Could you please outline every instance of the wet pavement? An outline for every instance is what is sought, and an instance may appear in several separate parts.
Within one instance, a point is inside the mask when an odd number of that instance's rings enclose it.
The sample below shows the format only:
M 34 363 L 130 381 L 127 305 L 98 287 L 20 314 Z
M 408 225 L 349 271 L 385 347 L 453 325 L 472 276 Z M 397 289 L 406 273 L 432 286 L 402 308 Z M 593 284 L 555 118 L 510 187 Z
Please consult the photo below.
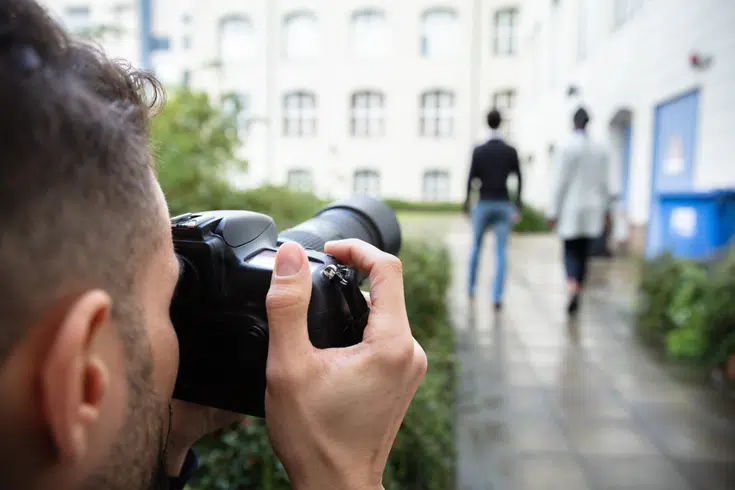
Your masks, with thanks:
M 735 406 L 700 380 L 681 380 L 634 340 L 628 311 L 633 300 L 635 273 L 631 264 L 607 261 L 593 265 L 589 291 L 576 322 L 568 322 L 564 310 L 565 297 L 559 245 L 551 237 L 512 237 L 504 311 L 494 314 L 489 299 L 493 265 L 491 237 L 486 240 L 474 305 L 465 296 L 466 265 L 470 243 L 468 228 L 462 220 L 431 227 L 445 238 L 452 247 L 455 264 L 451 304 L 457 330 L 458 355 L 461 365 L 458 400 L 458 490 L 610 490 L 614 489 L 669 490 L 735 490 Z

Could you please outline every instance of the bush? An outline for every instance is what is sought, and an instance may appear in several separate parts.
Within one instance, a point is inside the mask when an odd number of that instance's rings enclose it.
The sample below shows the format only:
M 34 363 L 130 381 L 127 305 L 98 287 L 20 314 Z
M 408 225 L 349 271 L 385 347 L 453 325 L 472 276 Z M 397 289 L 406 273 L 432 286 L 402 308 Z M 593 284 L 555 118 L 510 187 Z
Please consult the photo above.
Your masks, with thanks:
M 675 359 L 688 361 L 707 368 L 724 364 L 735 351 L 735 303 L 732 299 L 735 295 L 735 248 L 724 260 L 708 264 L 699 263 L 689 260 L 675 259 L 669 253 L 644 263 L 639 293 L 640 305 L 637 314 L 636 328 L 639 335 L 650 344 L 664 349 L 669 356 Z
M 455 419 L 454 408 L 454 381 L 455 373 L 454 342 L 445 300 L 450 281 L 451 264 L 449 254 L 445 248 L 420 241 L 409 241 L 405 243 L 401 254 L 404 270 L 407 310 L 414 334 L 426 351 L 429 362 L 428 372 L 411 405 L 396 439 L 384 476 L 385 490 L 421 489 L 426 490 L 445 490 L 452 487 L 454 480 L 455 457 L 453 423 Z M 250 417 L 244 424 L 213 435 L 200 442 L 197 448 L 201 465 L 190 484 L 193 490 L 235 490 L 257 488 L 263 490 L 290 489 L 287 475 L 270 448 L 264 421 Z

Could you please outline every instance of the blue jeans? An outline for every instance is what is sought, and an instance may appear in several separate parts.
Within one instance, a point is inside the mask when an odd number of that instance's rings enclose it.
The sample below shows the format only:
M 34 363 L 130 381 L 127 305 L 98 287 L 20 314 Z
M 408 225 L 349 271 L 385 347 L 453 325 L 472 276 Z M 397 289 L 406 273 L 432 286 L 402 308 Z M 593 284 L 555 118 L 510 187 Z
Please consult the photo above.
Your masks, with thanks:
M 511 228 L 511 222 L 515 209 L 514 205 L 507 201 L 499 201 L 481 200 L 472 211 L 472 220 L 474 235 L 474 243 L 470 259 L 468 289 L 470 296 L 474 296 L 477 271 L 484 235 L 488 227 L 492 227 L 496 237 L 496 269 L 492 297 L 494 303 L 499 304 L 502 299 L 505 281 L 506 265 L 506 250 Z

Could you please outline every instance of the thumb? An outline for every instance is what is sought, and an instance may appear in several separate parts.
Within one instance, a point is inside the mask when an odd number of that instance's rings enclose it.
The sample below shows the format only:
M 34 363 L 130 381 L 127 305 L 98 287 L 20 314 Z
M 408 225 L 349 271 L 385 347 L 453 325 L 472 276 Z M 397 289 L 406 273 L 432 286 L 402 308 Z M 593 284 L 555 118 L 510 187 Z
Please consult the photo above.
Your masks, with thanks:
M 276 255 L 274 271 L 272 277 L 271 286 L 266 298 L 266 304 L 269 329 L 269 357 L 273 355 L 282 360 L 293 359 L 310 351 L 312 347 L 308 336 L 307 321 L 307 311 L 311 296 L 312 284 L 310 269 L 305 251 L 300 245 L 294 242 L 286 242 L 279 249 Z

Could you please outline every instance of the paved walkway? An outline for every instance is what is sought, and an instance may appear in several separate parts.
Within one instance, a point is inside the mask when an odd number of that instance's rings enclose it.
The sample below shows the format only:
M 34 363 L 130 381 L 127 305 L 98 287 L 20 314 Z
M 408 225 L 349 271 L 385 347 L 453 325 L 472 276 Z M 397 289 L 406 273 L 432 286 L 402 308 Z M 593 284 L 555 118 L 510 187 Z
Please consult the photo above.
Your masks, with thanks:
M 624 265 L 604 263 L 593 266 L 590 295 L 584 301 L 578 321 L 568 324 L 564 312 L 563 281 L 558 243 L 549 237 L 514 237 L 511 249 L 505 309 L 501 314 L 493 314 L 489 299 L 492 265 L 492 238 L 486 244 L 475 304 L 470 306 L 465 296 L 466 261 L 471 239 L 465 223 L 459 220 L 440 231 L 452 246 L 455 262 L 452 308 L 458 330 L 458 352 L 460 361 L 458 445 L 459 449 L 458 490 L 606 490 L 610 489 L 661 490 L 735 490 L 735 407 L 701 383 L 682 381 L 658 362 L 633 339 L 627 308 L 634 292 L 634 276 Z

